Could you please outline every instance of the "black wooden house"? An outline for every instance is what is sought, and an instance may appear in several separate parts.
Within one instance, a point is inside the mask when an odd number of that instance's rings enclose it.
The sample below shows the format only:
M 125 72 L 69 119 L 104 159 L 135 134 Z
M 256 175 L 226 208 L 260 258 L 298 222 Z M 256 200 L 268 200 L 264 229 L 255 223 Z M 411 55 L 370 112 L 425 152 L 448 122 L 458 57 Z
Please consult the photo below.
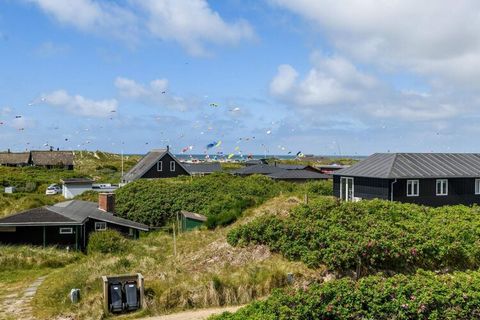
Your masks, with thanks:
M 32 209 L 12 215 L 0 219 L 0 244 L 27 244 L 41 246 L 52 246 L 69 247 L 73 249 L 82 250 L 86 248 L 91 233 L 108 229 L 113 229 L 130 238 L 138 238 L 140 231 L 149 231 L 148 226 L 119 217 L 114 214 L 114 199 L 113 194 L 99 194 L 99 204 L 94 202 L 74 200 L 59 203 L 52 206 L 46 206 Z
M 363 199 L 382 199 L 394 201 L 413 203 L 431 206 L 453 205 L 458 204 L 470 205 L 480 203 L 480 154 L 440 153 L 391 153 L 385 154 L 377 153 L 352 166 L 333 173 L 334 189 L 335 196 L 347 201 L 355 201 Z

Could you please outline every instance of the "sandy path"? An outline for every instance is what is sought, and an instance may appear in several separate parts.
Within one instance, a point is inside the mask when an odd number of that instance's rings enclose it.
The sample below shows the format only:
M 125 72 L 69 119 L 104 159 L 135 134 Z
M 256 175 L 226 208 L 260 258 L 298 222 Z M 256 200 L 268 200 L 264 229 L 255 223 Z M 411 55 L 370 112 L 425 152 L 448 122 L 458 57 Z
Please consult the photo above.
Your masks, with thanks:
M 29 286 L 23 291 L 12 290 L 5 295 L 3 300 L 0 304 L 0 319 L 14 319 L 31 320 L 35 319 L 32 314 L 31 302 L 38 288 L 47 276 L 43 276 L 38 278 Z
M 210 315 L 220 314 L 227 311 L 230 312 L 234 312 L 243 306 L 234 306 L 232 307 L 204 309 L 203 309 L 178 313 L 168 315 L 146 318 L 143 320 L 202 320 L 207 319 Z

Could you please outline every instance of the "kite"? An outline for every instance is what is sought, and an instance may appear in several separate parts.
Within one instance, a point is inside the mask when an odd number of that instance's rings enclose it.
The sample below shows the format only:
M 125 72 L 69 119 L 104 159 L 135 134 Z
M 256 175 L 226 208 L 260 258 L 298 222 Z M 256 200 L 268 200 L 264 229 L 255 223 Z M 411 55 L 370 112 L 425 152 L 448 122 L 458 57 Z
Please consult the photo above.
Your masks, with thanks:
M 211 108 L 212 107 L 216 107 L 215 108 L 220 106 L 216 103 L 210 103 Z
M 271 134 L 271 130 L 267 130 L 266 133 L 267 135 Z
M 22 118 L 22 116 L 20 115 L 15 116 L 16 119 Z
M 216 146 L 217 142 L 215 140 L 214 142 L 207 144 L 206 149 L 210 149 Z
M 228 155 L 228 159 L 232 159 L 230 158 L 234 157 L 234 154 L 232 153 Z
M 300 158 L 304 157 L 304 154 L 300 151 L 298 152 L 297 152 L 296 156 Z

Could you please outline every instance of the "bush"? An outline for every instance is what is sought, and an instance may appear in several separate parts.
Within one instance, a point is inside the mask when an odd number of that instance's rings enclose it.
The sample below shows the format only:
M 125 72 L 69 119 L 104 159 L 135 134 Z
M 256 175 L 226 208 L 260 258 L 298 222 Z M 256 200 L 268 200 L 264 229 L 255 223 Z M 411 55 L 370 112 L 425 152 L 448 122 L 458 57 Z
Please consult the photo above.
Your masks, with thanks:
M 194 178 L 186 177 L 171 179 L 140 180 L 129 184 L 116 191 L 116 210 L 119 216 L 153 226 L 162 226 L 178 212 L 184 210 L 200 213 L 208 217 L 207 225 L 211 228 L 229 224 L 237 219 L 245 209 L 259 204 L 283 191 L 289 191 L 297 185 L 283 182 L 276 182 L 267 177 L 256 175 L 243 178 L 224 173 L 218 173 L 207 176 Z
M 250 243 L 267 244 L 271 250 L 279 252 L 289 259 L 302 261 L 311 267 L 326 265 L 329 269 L 343 271 L 361 269 L 362 273 L 383 270 L 410 271 L 419 268 L 434 270 L 444 268 L 464 269 L 480 267 L 480 217 L 478 207 L 457 206 L 437 208 L 428 208 L 410 204 L 393 203 L 386 201 L 377 200 L 354 203 L 340 202 L 333 198 L 321 198 L 296 208 L 289 217 L 263 216 L 245 225 L 237 227 L 229 232 L 227 239 L 231 245 L 242 245 Z
M 129 248 L 129 244 L 128 240 L 123 237 L 119 232 L 111 229 L 106 230 L 92 233 L 89 239 L 87 250 L 89 254 L 96 252 L 105 254 L 110 253 L 121 253 L 127 251 Z
M 399 275 L 389 278 L 374 276 L 363 278 L 357 282 L 346 278 L 329 282 L 322 285 L 313 285 L 306 291 L 278 290 L 266 300 L 253 303 L 234 314 L 226 313 L 209 319 L 215 320 L 231 320 L 260 319 L 264 320 L 285 319 L 348 319 L 352 320 L 371 319 L 480 319 L 480 313 L 479 293 L 480 287 L 480 272 L 457 272 L 450 275 L 444 275 L 438 276 L 431 272 L 420 272 L 412 276 Z

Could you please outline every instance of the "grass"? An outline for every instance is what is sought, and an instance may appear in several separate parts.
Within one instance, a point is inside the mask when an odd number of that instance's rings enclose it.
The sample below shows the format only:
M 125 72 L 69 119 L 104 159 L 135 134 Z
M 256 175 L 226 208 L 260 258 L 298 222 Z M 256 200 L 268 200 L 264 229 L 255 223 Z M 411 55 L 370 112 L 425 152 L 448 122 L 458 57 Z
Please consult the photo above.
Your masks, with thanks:
M 120 254 L 90 254 L 79 261 L 51 273 L 40 287 L 34 300 L 35 315 L 40 319 L 54 318 L 60 315 L 73 317 L 77 319 L 103 319 L 101 284 L 100 277 L 104 275 L 141 272 L 145 278 L 147 302 L 147 309 L 128 317 L 171 313 L 176 311 L 197 308 L 244 304 L 269 294 L 273 289 L 287 286 L 287 273 L 295 274 L 295 285 L 302 286 L 323 275 L 324 269 L 313 270 L 307 268 L 301 263 L 288 261 L 279 255 L 273 254 L 264 246 L 252 246 L 245 248 L 232 248 L 226 242 L 225 237 L 229 228 L 213 230 L 201 230 L 179 234 L 177 241 L 177 257 L 173 253 L 173 240 L 171 234 L 157 231 L 143 236 L 134 242 L 130 249 Z M 284 196 L 268 201 L 258 209 L 251 209 L 237 224 L 245 222 L 255 216 L 276 211 L 280 214 L 299 203 L 298 199 L 292 200 Z M 71 288 L 81 288 L 82 301 L 77 305 L 72 305 L 66 297 Z

